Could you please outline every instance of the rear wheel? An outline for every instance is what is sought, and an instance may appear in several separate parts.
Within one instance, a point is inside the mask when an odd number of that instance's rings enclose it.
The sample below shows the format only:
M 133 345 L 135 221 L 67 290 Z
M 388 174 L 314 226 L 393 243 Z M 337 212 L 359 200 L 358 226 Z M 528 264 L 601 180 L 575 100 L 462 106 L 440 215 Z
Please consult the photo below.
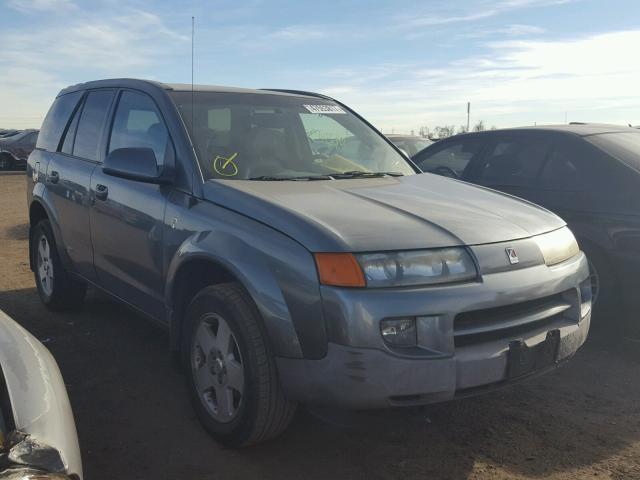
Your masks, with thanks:
M 34 273 L 37 289 L 42 302 L 49 308 L 53 310 L 62 310 L 75 309 L 82 305 L 86 292 L 87 285 L 71 276 L 64 268 L 60 260 L 49 220 L 41 220 L 33 229 L 31 245 L 31 256 L 35 269 Z
M 195 296 L 188 307 L 185 318 L 185 331 L 183 347 L 183 359 L 187 370 L 188 384 L 196 413 L 207 430 L 220 442 L 230 447 L 240 447 L 258 443 L 274 437 L 287 428 L 295 413 L 295 404 L 284 397 L 277 374 L 276 365 L 261 325 L 258 311 L 252 300 L 239 284 L 231 283 L 206 287 Z

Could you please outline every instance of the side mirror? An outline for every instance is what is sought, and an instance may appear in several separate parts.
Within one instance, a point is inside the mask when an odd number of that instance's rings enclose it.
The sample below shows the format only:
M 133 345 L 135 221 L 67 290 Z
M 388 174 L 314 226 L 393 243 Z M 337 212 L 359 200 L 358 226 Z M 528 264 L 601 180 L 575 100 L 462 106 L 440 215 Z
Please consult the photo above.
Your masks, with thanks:
M 171 182 L 171 176 L 161 168 L 159 168 L 154 151 L 150 148 L 145 148 L 131 147 L 116 149 L 109 153 L 104 162 L 102 169 L 105 174 L 117 177 L 148 183 L 162 184 Z

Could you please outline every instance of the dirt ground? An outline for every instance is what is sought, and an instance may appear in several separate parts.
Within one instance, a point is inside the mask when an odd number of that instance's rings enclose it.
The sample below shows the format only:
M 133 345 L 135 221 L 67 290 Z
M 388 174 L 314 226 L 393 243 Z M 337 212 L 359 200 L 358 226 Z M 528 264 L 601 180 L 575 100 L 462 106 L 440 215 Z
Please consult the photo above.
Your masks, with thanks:
M 201 428 L 191 408 L 182 376 L 168 354 L 168 335 L 99 293 L 91 292 L 81 313 L 53 314 L 39 303 L 27 257 L 27 224 L 24 174 L 5 174 L 0 176 L 0 307 L 34 334 L 53 352 L 65 378 L 77 424 L 87 480 L 139 479 L 306 479 L 541 479 L 640 479 L 640 339 L 605 336 L 599 331 L 593 333 L 586 346 L 565 366 L 545 376 L 483 396 L 420 408 L 353 413 L 300 410 L 291 428 L 276 441 L 241 451 L 222 449 Z

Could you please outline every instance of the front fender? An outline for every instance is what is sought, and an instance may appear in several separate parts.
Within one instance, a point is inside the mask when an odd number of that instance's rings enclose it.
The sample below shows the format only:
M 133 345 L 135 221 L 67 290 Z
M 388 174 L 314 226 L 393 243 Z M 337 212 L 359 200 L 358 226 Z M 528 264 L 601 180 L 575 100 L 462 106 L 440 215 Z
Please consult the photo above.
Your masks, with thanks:
M 322 358 L 326 353 L 327 344 L 325 323 L 322 314 L 319 286 L 313 256 L 297 242 L 267 226 L 230 211 L 207 202 L 200 202 L 186 212 L 170 199 L 167 210 L 167 218 L 174 227 L 178 222 L 188 227 L 182 230 L 168 226 L 165 235 L 168 256 L 165 294 L 168 308 L 173 310 L 172 299 L 179 270 L 190 262 L 210 262 L 226 270 L 244 286 L 256 304 L 262 316 L 274 353 L 278 356 L 294 358 Z M 171 315 L 171 322 L 180 322 L 176 315 Z M 177 325 L 173 324 L 170 329 L 175 333 Z

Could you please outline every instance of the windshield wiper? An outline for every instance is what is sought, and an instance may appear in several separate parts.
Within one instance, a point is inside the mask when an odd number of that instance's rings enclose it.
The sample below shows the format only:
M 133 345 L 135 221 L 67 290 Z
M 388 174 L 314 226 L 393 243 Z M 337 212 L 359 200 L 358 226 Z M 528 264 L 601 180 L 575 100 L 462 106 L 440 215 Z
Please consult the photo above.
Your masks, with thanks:
M 404 174 L 400 172 L 379 172 L 357 171 L 349 171 L 333 174 L 332 173 L 332 177 L 337 178 L 373 178 L 389 176 L 394 177 L 404 176 Z
M 264 175 L 262 176 L 252 177 L 248 180 L 263 181 L 303 181 L 326 180 L 332 180 L 334 177 L 327 175 L 320 175 L 302 176 L 288 177 L 284 177 L 268 176 Z
M 356 178 L 376 178 L 388 176 L 394 177 L 405 176 L 400 172 L 378 172 L 356 171 L 346 171 L 337 173 L 303 176 L 297 176 L 283 177 L 263 175 L 249 178 L 249 180 L 260 181 L 303 181 L 326 180 L 330 180 Z

